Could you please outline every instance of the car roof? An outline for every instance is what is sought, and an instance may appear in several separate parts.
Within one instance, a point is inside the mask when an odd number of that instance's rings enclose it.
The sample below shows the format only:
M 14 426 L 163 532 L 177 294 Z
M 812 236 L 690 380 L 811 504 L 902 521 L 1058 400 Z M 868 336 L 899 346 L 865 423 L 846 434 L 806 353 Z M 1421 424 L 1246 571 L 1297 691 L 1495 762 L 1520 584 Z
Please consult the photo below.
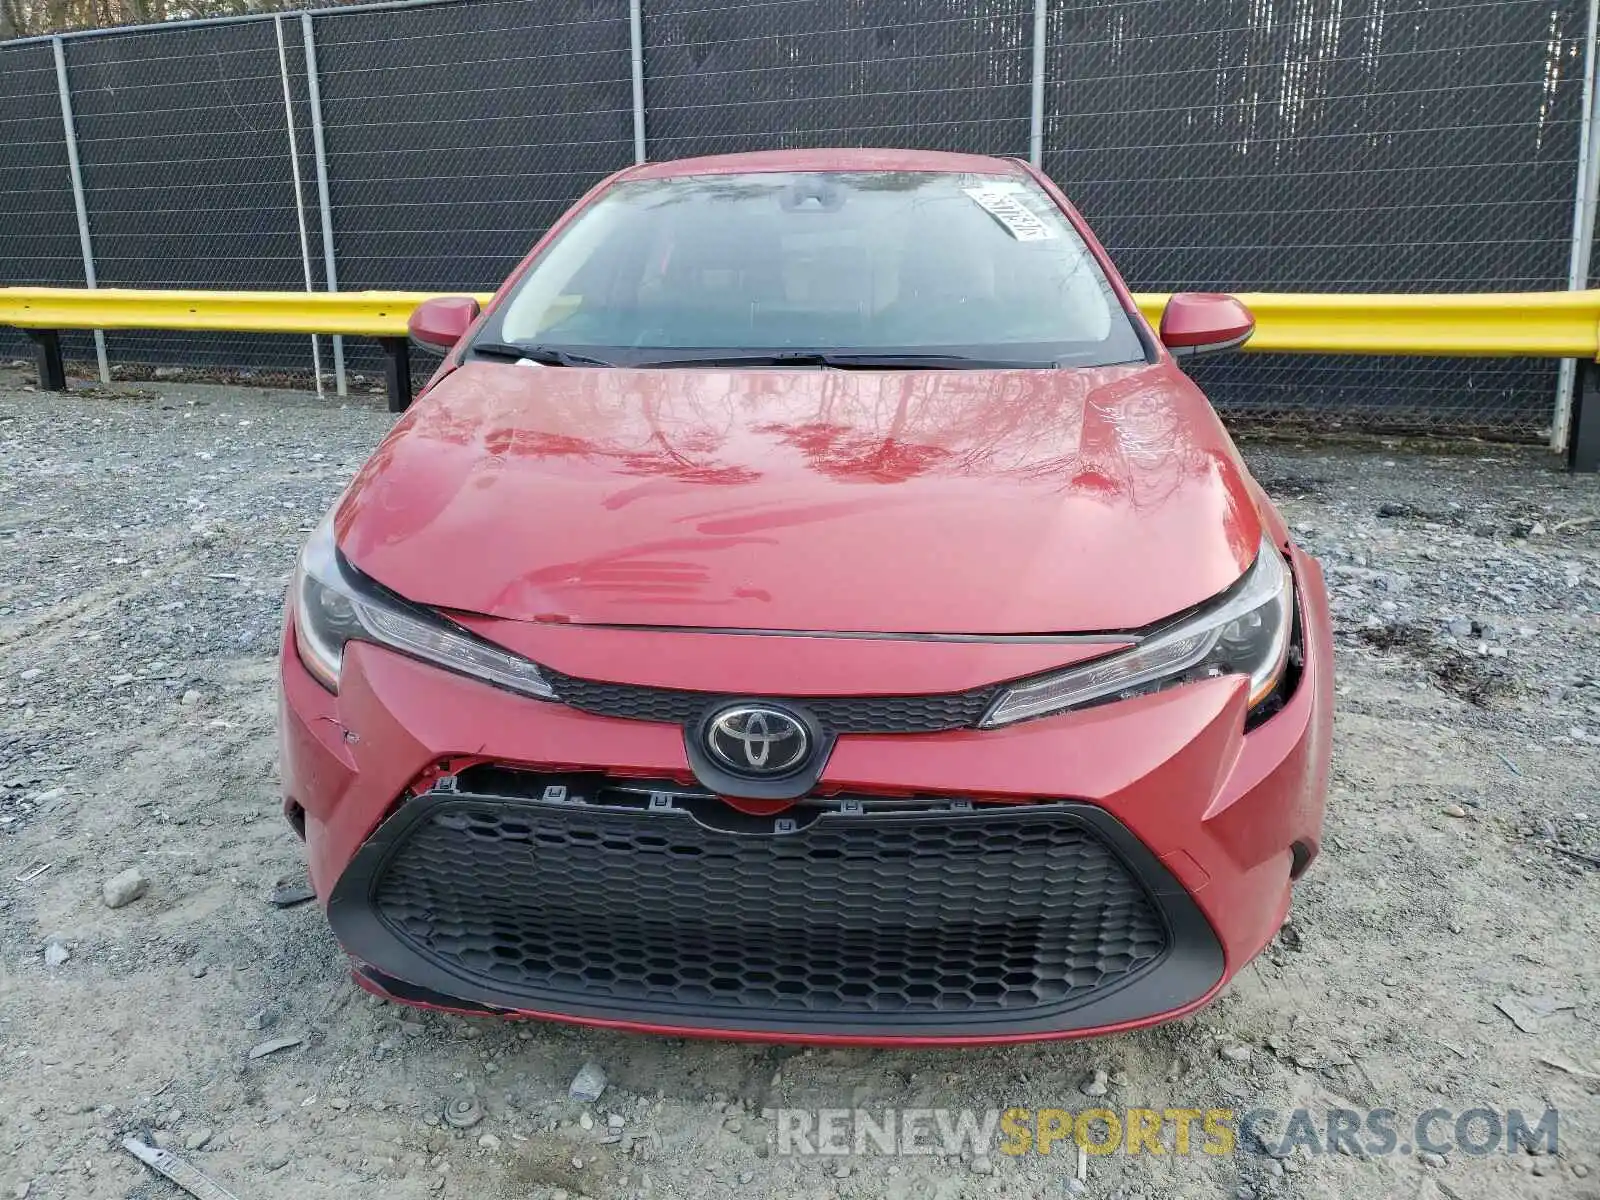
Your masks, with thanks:
M 830 148 L 768 151 L 689 158 L 642 164 L 624 173 L 625 179 L 650 179 L 698 175 L 776 172 L 860 171 L 946 172 L 1013 175 L 1025 174 L 1022 166 L 1014 160 L 972 154 L 902 149 L 866 149 Z

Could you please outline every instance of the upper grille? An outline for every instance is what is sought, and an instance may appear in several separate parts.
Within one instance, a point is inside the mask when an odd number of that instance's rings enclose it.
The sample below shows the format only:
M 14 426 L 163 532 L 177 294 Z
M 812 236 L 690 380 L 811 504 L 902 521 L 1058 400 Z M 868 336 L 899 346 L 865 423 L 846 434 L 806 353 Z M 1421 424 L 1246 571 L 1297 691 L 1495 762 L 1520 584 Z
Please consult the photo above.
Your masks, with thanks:
M 1002 1014 L 1072 1007 L 1146 972 L 1169 948 L 1168 927 L 1149 894 L 1113 849 L 1067 804 L 824 813 L 786 833 L 714 828 L 679 807 L 619 807 L 583 802 L 580 776 L 564 801 L 430 793 L 389 848 L 371 883 L 371 904 L 390 935 L 446 971 L 531 1004 L 612 1003 L 663 1014 L 835 1014 L 866 1021 L 902 1014 Z
M 782 703 L 790 703 L 811 713 L 826 730 L 840 734 L 930 733 L 976 726 L 996 698 L 998 684 L 966 692 L 910 696 L 870 696 L 770 698 Z M 542 673 L 562 703 L 596 715 L 686 725 L 727 697 L 716 693 L 669 689 L 586 680 L 541 668 Z

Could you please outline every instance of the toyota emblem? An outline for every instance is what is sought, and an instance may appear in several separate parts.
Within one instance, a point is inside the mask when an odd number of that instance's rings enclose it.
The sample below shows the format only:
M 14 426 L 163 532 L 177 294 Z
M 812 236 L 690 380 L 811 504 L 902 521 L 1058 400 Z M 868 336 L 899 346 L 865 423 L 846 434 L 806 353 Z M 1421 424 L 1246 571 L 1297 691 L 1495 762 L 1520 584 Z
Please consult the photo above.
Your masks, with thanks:
M 776 708 L 758 705 L 743 705 L 726 709 L 712 716 L 705 726 L 705 746 L 712 759 L 732 773 L 752 777 L 773 777 L 789 773 L 805 761 L 811 751 L 811 737 L 805 725 L 795 716 Z

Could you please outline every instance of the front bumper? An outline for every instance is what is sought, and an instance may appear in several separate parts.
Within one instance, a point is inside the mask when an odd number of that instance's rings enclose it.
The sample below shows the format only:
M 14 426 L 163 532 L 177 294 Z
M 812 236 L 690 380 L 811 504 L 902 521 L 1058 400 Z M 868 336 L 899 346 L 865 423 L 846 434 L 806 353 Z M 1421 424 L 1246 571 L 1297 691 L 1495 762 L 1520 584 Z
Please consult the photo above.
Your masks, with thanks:
M 517 697 L 362 643 L 348 648 L 340 696 L 322 691 L 287 646 L 283 665 L 282 758 L 287 808 L 307 834 L 314 883 L 365 987 L 411 1003 L 672 1033 L 839 1043 L 950 1044 L 1083 1036 L 1170 1020 L 1205 1003 L 1274 935 L 1287 908 L 1291 879 L 1317 852 L 1331 728 L 1331 651 L 1321 573 L 1296 555 L 1306 659 L 1300 684 L 1283 711 L 1246 735 L 1242 683 L 1223 679 L 1000 730 L 840 737 L 810 801 L 791 808 L 728 804 L 697 794 L 679 725 L 609 718 Z

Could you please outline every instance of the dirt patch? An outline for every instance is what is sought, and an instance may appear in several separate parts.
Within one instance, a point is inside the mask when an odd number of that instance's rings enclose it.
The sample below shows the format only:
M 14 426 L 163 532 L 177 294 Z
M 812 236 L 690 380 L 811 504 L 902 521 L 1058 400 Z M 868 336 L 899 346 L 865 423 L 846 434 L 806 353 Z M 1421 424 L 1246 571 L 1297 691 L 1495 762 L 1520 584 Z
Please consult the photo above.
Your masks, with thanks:
M 1416 624 L 1397 623 L 1376 625 L 1359 630 L 1357 637 L 1363 643 L 1379 651 L 1405 654 L 1427 670 L 1433 681 L 1440 689 L 1479 707 L 1488 707 L 1493 701 L 1513 695 L 1517 688 L 1515 677 L 1495 659 L 1464 652 L 1452 644 L 1447 644 L 1430 629 Z
M 1446 652 L 1435 656 L 1428 664 L 1430 672 L 1440 688 L 1479 707 L 1487 707 L 1496 699 L 1511 695 L 1516 689 L 1515 680 L 1509 672 L 1482 660 L 1457 653 Z

